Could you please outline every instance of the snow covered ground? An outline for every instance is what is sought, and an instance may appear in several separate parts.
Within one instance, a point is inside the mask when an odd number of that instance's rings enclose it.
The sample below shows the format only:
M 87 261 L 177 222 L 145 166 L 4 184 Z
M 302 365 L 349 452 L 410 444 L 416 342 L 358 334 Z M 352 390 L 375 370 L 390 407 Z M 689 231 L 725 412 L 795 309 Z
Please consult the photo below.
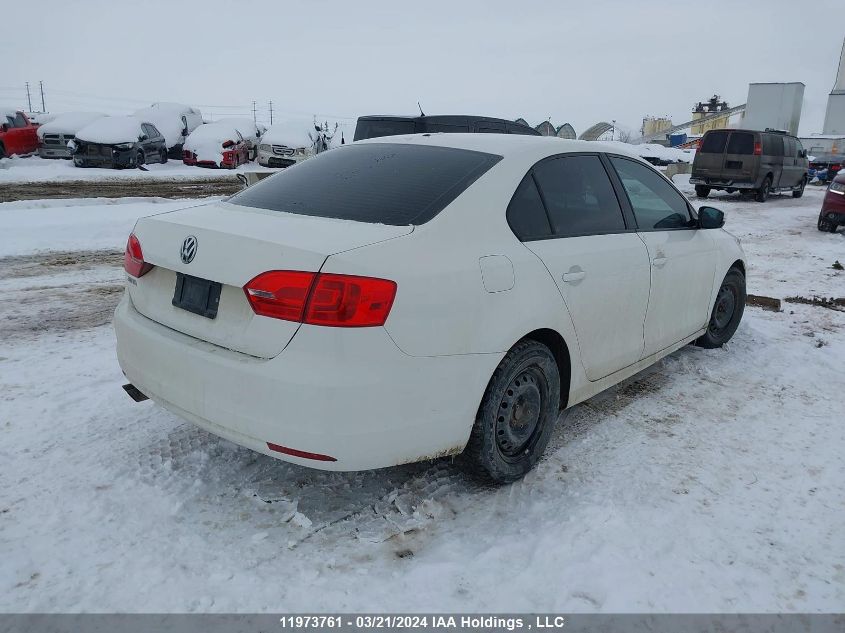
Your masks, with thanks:
M 37 156 L 19 157 L 15 156 L 10 158 L 0 158 L 0 183 L 25 182 L 37 182 L 63 180 L 95 180 L 169 178 L 213 179 L 231 177 L 233 173 L 251 171 L 268 171 L 270 168 L 263 167 L 254 162 L 248 163 L 233 170 L 225 169 L 211 169 L 185 165 L 179 160 L 170 160 L 165 164 L 153 164 L 145 165 L 146 170 L 132 169 L 119 170 L 100 168 L 84 168 L 74 167 L 72 161 L 59 159 L 44 159 Z
M 779 314 L 749 307 L 734 340 L 719 351 L 686 347 L 652 368 L 577 407 L 561 419 L 544 460 L 521 483 L 491 490 L 468 481 L 446 460 L 363 473 L 324 473 L 282 463 L 210 436 L 149 403 L 135 404 L 119 389 L 124 380 L 115 359 L 110 313 L 120 294 L 122 248 L 135 216 L 197 202 L 129 200 L 107 205 L 84 201 L 0 204 L 0 611 L 164 611 L 403 610 L 615 612 L 725 612 L 842 611 L 845 607 L 845 312 L 788 303 Z M 814 227 L 823 191 L 809 188 L 803 200 L 777 196 L 764 205 L 717 194 L 709 203 L 726 211 L 728 229 L 741 237 L 749 256 L 749 292 L 782 298 L 795 294 L 845 297 L 845 274 L 830 267 L 845 260 L 845 234 L 822 234 Z

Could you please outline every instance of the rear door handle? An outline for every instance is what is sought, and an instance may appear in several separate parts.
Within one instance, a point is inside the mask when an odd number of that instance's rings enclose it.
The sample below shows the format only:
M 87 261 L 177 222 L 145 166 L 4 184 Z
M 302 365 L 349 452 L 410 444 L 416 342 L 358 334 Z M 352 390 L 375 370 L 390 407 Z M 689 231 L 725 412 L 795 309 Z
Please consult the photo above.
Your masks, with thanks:
M 653 263 L 654 267 L 658 268 L 662 268 L 666 263 L 668 259 L 664 256 L 660 256 L 655 258 L 654 257 Z
M 585 278 L 587 272 L 581 270 L 563 273 L 562 278 L 563 282 L 568 283 L 575 283 L 579 282 Z

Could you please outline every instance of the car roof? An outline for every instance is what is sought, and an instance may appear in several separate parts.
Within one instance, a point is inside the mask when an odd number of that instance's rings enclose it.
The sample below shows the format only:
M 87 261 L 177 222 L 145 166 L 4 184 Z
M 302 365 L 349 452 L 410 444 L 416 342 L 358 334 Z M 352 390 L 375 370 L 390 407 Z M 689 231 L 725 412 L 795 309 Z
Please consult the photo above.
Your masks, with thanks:
M 612 154 L 627 155 L 642 161 L 632 150 L 629 155 L 620 147 L 606 145 L 599 141 L 568 140 L 554 137 L 513 134 L 446 133 L 424 133 L 418 134 L 378 137 L 354 142 L 354 145 L 368 143 L 416 144 L 470 150 L 500 155 L 506 158 L 510 156 L 533 156 L 538 159 L 544 157 L 562 153 L 585 152 L 604 152 Z

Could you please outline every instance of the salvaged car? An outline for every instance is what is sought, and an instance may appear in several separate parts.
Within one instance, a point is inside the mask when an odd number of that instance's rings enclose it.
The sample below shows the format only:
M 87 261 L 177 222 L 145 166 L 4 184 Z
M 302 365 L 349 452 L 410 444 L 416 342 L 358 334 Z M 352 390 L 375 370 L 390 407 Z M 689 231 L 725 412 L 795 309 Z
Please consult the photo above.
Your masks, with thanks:
M 261 166 L 279 168 L 287 167 L 304 160 L 312 154 L 310 150 L 312 142 L 307 135 L 307 128 L 302 128 L 286 124 L 277 124 L 269 127 L 262 136 L 258 149 L 257 161 Z
M 114 317 L 118 360 L 130 384 L 123 387 L 137 401 L 149 399 L 212 433 L 272 457 L 317 468 L 342 471 L 371 469 L 452 455 L 472 474 L 497 483 L 517 480 L 538 464 L 561 411 L 596 395 L 690 343 L 713 349 L 729 341 L 740 323 L 746 299 L 744 255 L 738 240 L 722 229 L 724 214 L 713 207 L 694 208 L 683 193 L 648 163 L 599 143 L 513 134 L 424 134 L 381 138 L 340 146 L 264 179 L 226 200 L 163 213 L 154 207 L 135 226 L 125 250 L 126 291 Z M 707 363 L 713 357 L 697 354 L 689 362 Z
M 245 142 L 248 152 L 248 159 L 253 161 L 256 157 L 259 143 L 262 136 L 266 130 L 266 126 L 246 117 L 226 117 L 213 122 L 232 125 L 239 131 Z
M 75 166 L 82 167 L 138 168 L 147 163 L 166 163 L 168 159 L 166 144 L 163 136 L 154 125 L 131 116 L 102 117 L 78 131 L 71 147 Z
M 19 110 L 0 110 L 0 157 L 8 157 L 14 155 L 24 155 L 36 152 L 38 147 L 37 126 L 31 122 L 25 113 Z
M 234 168 L 249 161 L 247 144 L 240 132 L 234 125 L 226 123 L 216 122 L 200 126 L 193 131 L 186 140 L 183 151 L 183 163 L 187 165 L 193 165 L 205 167 Z
M 169 102 L 157 102 L 148 107 L 134 111 L 133 116 L 153 124 L 164 136 L 168 151 L 168 157 L 179 160 L 182 156 L 184 141 L 191 132 L 203 123 L 201 110 L 188 105 Z
M 77 133 L 83 128 L 106 115 L 95 112 L 67 112 L 57 116 L 49 122 L 38 127 L 37 134 L 39 140 L 38 153 L 41 158 L 53 158 L 68 159 L 72 158 L 72 152 L 68 146 L 74 139 Z
M 819 230 L 825 232 L 836 232 L 838 227 L 845 225 L 845 173 L 841 173 L 833 178 L 829 186 L 823 201 L 817 224 Z

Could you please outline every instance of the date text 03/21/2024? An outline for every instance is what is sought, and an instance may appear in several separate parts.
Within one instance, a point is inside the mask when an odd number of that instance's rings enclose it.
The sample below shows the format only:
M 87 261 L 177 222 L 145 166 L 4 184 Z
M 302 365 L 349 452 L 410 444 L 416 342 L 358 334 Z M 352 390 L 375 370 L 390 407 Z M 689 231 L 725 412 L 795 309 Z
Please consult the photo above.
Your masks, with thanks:
M 562 629 L 567 621 L 563 616 L 535 616 L 533 623 L 520 617 L 483 616 L 411 615 L 363 615 L 352 618 L 341 616 L 321 616 L 301 615 L 281 617 L 279 621 L 282 628 L 300 629 L 317 628 L 333 628 L 354 627 L 358 629 L 391 629 L 395 628 L 420 629 L 484 629 L 504 629 L 510 631 L 522 629 Z

